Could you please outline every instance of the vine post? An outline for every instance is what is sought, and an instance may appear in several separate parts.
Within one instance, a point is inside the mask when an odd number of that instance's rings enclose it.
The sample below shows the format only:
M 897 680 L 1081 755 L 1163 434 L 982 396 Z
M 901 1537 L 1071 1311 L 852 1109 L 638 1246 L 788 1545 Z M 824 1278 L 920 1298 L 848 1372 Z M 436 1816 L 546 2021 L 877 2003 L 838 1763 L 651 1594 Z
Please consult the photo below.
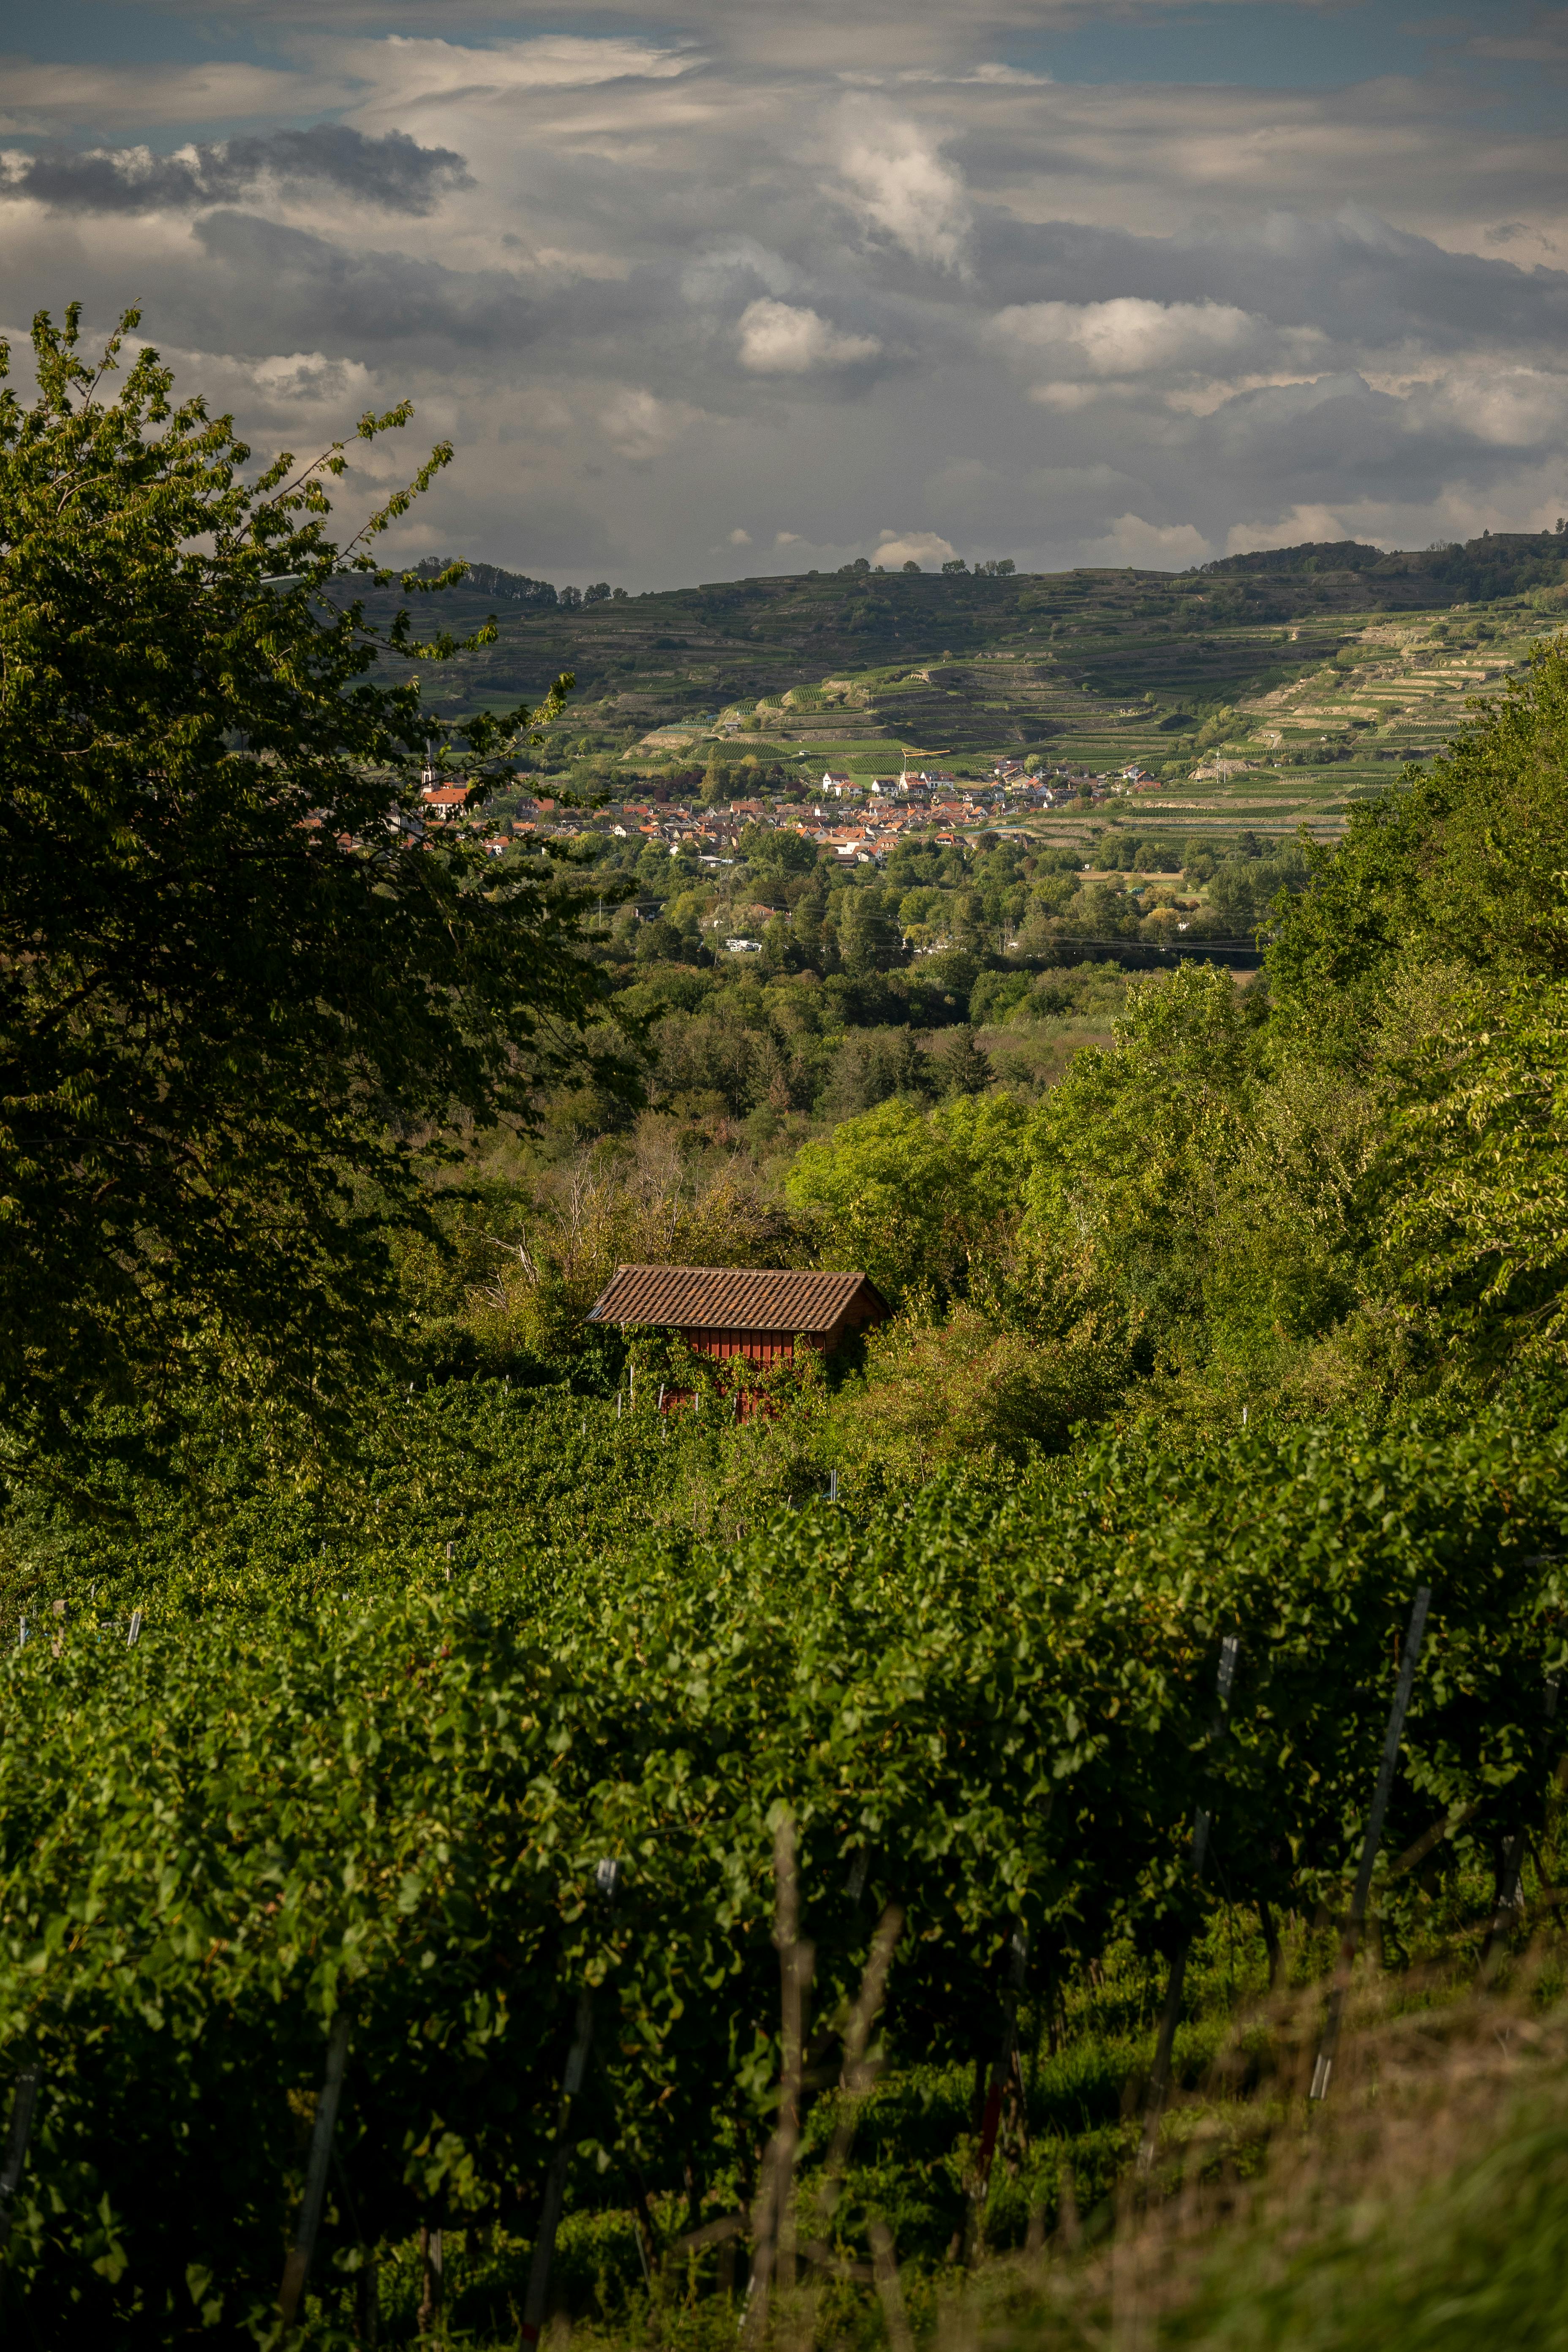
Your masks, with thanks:
M 1431 1596 L 1431 1587 L 1422 1586 L 1415 1594 L 1350 1910 L 1342 1937 L 1335 1973 L 1309 2096 L 1317 2103 L 1327 2096 L 1335 2059 L 1350 1979 L 1368 1908 L 1371 1883 L 1382 1836 Z

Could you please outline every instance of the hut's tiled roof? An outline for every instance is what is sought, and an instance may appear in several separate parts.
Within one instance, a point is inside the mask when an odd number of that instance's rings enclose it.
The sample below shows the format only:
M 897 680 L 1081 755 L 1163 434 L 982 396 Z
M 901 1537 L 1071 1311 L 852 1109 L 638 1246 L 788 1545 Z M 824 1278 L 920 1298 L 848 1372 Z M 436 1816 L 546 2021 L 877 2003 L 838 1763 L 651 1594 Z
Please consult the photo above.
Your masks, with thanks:
M 863 1291 L 885 1312 L 885 1304 L 862 1273 L 679 1266 L 658 1265 L 622 1265 L 589 1311 L 589 1318 L 617 1324 L 676 1325 L 685 1328 L 812 1333 L 831 1330 Z

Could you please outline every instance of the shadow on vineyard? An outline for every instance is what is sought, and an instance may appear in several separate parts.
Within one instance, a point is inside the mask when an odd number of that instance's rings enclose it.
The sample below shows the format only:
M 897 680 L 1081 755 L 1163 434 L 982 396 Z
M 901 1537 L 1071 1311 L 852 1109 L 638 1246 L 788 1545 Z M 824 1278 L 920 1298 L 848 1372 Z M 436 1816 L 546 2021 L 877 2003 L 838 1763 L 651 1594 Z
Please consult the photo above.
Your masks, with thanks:
M 360 551 L 445 462 L 440 449 L 342 551 L 322 520 L 343 452 L 261 473 L 142 346 L 106 401 L 69 315 L 36 330 L 37 403 L 0 399 L 0 1603 L 10 1614 L 0 1761 L 0 2307 L 8 2343 L 113 2347 L 584 2341 L 620 2347 L 1423 2346 L 1560 2339 L 1567 2178 L 1562 1928 L 1568 1538 L 1568 646 L 1547 647 L 1446 753 L 1292 863 L 1256 982 L 1211 965 L 1049 984 L 1062 1057 L 993 1063 L 963 1021 L 929 1057 L 873 968 L 793 1030 L 771 980 L 740 1057 L 703 990 L 617 989 L 571 861 L 489 861 L 419 816 L 426 742 L 458 740 L 478 793 L 560 707 L 434 719 L 413 673 L 465 651 L 408 617 L 439 582 L 383 571 Z M 583 1317 L 620 1262 L 865 1269 L 895 1313 L 851 1349 L 763 1372 Z M 408 600 L 383 624 L 350 600 L 357 583 Z M 742 1087 L 776 1158 L 735 1139 Z M 826 1040 L 874 999 L 880 1042 Z

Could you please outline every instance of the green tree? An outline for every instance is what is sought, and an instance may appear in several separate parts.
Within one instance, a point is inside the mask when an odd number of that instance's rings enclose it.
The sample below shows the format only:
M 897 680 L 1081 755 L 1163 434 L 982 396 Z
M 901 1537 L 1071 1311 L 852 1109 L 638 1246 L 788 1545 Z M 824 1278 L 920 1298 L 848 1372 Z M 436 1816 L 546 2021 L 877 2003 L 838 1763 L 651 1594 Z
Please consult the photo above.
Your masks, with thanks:
M 737 846 L 756 883 L 777 882 L 786 876 L 812 874 L 819 860 L 816 844 L 802 834 L 748 824 L 742 831 Z
M 928 1115 L 902 1097 L 888 1101 L 799 1151 L 785 1181 L 790 1205 L 819 1220 L 819 1255 L 828 1264 L 862 1266 L 893 1300 L 963 1295 L 978 1260 L 994 1255 L 1016 1219 L 1026 1169 L 1021 1158 L 1029 1116 L 1012 1097 L 956 1095 Z
M 186 1370 L 222 1359 L 229 1394 L 288 1393 L 320 1407 L 370 1350 L 389 1294 L 388 1231 L 420 1216 L 420 1160 L 466 1123 L 528 1118 L 538 1081 L 573 1060 L 599 983 L 575 946 L 578 901 L 543 860 L 495 876 L 458 830 L 424 836 L 413 752 L 440 732 L 414 676 L 386 684 L 377 662 L 444 659 L 454 643 L 416 644 L 406 607 L 378 635 L 343 574 L 390 583 L 364 550 L 450 457 L 443 446 L 342 551 L 326 536 L 327 483 L 347 465 L 342 444 L 303 467 L 285 452 L 257 475 L 227 419 L 174 397 L 171 372 L 146 348 L 107 397 L 139 314 L 128 312 L 96 370 L 82 362 L 75 305 L 62 325 L 35 321 L 36 399 L 0 393 L 0 1412 L 13 1450 L 64 1433 L 97 1403 L 167 1396 Z M 563 678 L 544 712 L 521 708 L 459 730 L 482 761 L 561 702 Z M 407 407 L 360 421 L 362 441 L 407 421 Z
M 839 941 L 845 970 L 858 977 L 877 970 L 886 970 L 895 958 L 899 944 L 897 921 L 885 906 L 881 890 L 874 884 L 846 889 L 840 902 Z
M 976 1044 L 974 1030 L 967 1024 L 959 1024 L 938 1039 L 931 1055 L 939 1075 L 939 1083 L 943 1095 L 973 1095 L 981 1093 L 990 1085 L 993 1074 L 988 1058 Z
M 1402 1072 L 1402 1097 L 1373 1171 L 1371 1191 L 1379 1205 L 1377 1276 L 1415 1309 L 1446 1362 L 1459 1355 L 1486 1373 L 1514 1358 L 1562 1369 L 1568 1357 L 1568 983 L 1515 983 L 1505 991 L 1471 979 L 1457 985 L 1448 1013 L 1416 1038 Z
M 1464 964 L 1507 977 L 1568 975 L 1568 924 L 1563 914 L 1564 842 L 1568 839 L 1568 639 L 1543 649 L 1500 702 L 1480 705 L 1477 719 L 1428 770 L 1408 770 L 1401 787 L 1351 810 L 1345 838 L 1334 850 L 1307 845 L 1311 881 L 1304 893 L 1281 906 L 1281 929 L 1268 958 L 1270 982 L 1283 1027 L 1352 1065 L 1369 1052 L 1378 1013 L 1400 965 L 1414 961 Z

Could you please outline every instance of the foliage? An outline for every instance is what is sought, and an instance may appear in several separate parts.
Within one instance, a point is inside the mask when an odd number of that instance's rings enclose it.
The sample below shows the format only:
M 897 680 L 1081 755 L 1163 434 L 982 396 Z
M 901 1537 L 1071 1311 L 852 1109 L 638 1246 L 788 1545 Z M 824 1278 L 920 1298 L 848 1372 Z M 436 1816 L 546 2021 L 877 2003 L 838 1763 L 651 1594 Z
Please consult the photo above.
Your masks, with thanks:
M 1563 1433 L 1500 1413 L 1470 1430 L 1416 1423 L 1382 1436 L 1341 1426 L 1188 1454 L 1114 1446 L 1001 1495 L 952 1486 L 853 1524 L 825 1509 L 778 1515 L 743 1544 L 602 1553 L 389 1577 L 376 1549 L 294 1580 L 174 1572 L 139 1591 L 148 1620 L 135 1649 L 116 1633 L 138 1584 L 126 1579 L 11 1659 L 12 1734 L 0 1755 L 5 1861 L 0 2034 L 44 2064 L 49 2087 L 6 2277 L 44 2341 L 83 2327 L 155 2343 L 193 2300 L 233 2320 L 266 2303 L 299 2159 L 290 2111 L 318 2082 L 325 2021 L 346 2005 L 355 2050 L 321 2260 L 328 2281 L 364 2241 L 536 2194 L 553 2085 L 579 1988 L 597 1987 L 602 2063 L 575 2133 L 582 2195 L 622 2197 L 629 2168 L 668 2183 L 689 2151 L 757 2143 L 776 2068 L 768 1864 L 780 1804 L 800 1826 L 803 1911 L 817 1947 L 818 2011 L 830 2020 L 856 1984 L 879 1906 L 896 1898 L 908 1914 L 888 1993 L 891 2046 L 928 2053 L 984 2050 L 999 2029 L 997 1960 L 1013 1921 L 1028 1928 L 1032 1973 L 1076 1966 L 1123 1933 L 1157 1950 L 1202 1907 L 1184 1855 L 1194 1807 L 1214 1811 L 1216 1864 L 1233 1898 L 1311 1906 L 1352 1865 L 1394 1671 L 1392 1643 L 1419 1580 L 1436 1588 L 1388 1851 L 1439 1821 L 1436 1870 L 1451 1871 L 1538 1803 L 1547 1753 L 1541 1677 L 1565 1662 L 1560 1635 Z M 1429 1877 L 1385 1882 L 1383 1934 L 1393 1945 L 1431 1899 Z M 1236 1633 L 1243 1663 L 1221 1737 L 1210 1740 L 1215 1649 Z M 592 1894 L 604 1856 L 620 1864 L 613 1905 Z M 861 1895 L 845 1878 L 858 1850 L 869 1855 Z
M 963 1296 L 1016 1206 L 1016 1148 L 1027 1126 L 1026 1110 L 1005 1095 L 957 1096 L 926 1116 L 902 1098 L 892 1099 L 799 1151 L 788 1173 L 787 1198 L 797 1212 L 816 1212 L 820 1249 L 828 1262 L 860 1266 L 892 1299 Z
M 65 1438 L 93 1402 L 168 1394 L 194 1363 L 221 1361 L 237 1394 L 319 1400 L 364 1364 L 388 1299 L 387 1228 L 420 1219 L 420 1148 L 469 1122 L 527 1116 L 535 1087 L 581 1051 L 574 1033 L 602 992 L 575 947 L 576 901 L 547 870 L 489 887 L 479 850 L 423 841 L 414 782 L 395 763 L 431 728 L 415 681 L 383 686 L 368 675 L 378 653 L 439 661 L 452 643 L 415 644 L 405 612 L 381 635 L 329 593 L 344 564 L 384 582 L 362 550 L 450 456 L 443 447 L 341 552 L 326 536 L 323 480 L 344 470 L 342 446 L 300 468 L 286 452 L 251 479 L 247 452 L 198 399 L 175 406 L 170 372 L 144 347 L 111 401 L 102 395 L 137 318 L 130 312 L 95 373 L 78 356 L 76 310 L 58 330 L 41 314 L 33 332 L 39 390 L 30 409 L 7 389 L 0 404 L 0 1208 L 6 1237 L 0 1283 L 0 1399 L 11 1447 Z M 465 729 L 481 754 L 540 714 L 521 707 Z M 405 408 L 360 422 L 365 442 L 407 420 Z
M 1408 772 L 1403 789 L 1351 809 L 1345 840 L 1331 854 L 1309 846 L 1312 887 L 1292 908 L 1269 954 L 1270 978 L 1282 1025 L 1348 1063 L 1363 1052 L 1382 993 L 1401 962 L 1465 963 L 1508 977 L 1563 974 L 1568 944 L 1563 924 L 1563 842 L 1568 831 L 1568 786 L 1562 752 L 1568 731 L 1568 640 L 1544 647 L 1500 703 L 1479 703 L 1478 722 L 1426 769 Z
M 961 1463 L 993 1467 L 1064 1447 L 1076 1423 L 1096 1417 L 1120 1391 L 1125 1368 L 1121 1350 L 1104 1345 L 1090 1317 L 1058 1341 L 1005 1327 L 962 1302 L 938 1325 L 900 1319 L 870 1337 L 865 1380 L 847 1389 L 833 1423 L 837 1457 L 855 1465 L 859 1481 L 868 1488 L 919 1486 L 943 1469 Z
M 1401 1100 L 1373 1176 L 1393 1207 L 1382 1251 L 1390 1283 L 1415 1304 L 1440 1344 L 1462 1343 L 1490 1364 L 1560 1360 L 1568 1328 L 1568 984 L 1518 982 L 1502 991 L 1471 982 L 1461 988 L 1444 1024 L 1423 1036 L 1411 1057 Z

